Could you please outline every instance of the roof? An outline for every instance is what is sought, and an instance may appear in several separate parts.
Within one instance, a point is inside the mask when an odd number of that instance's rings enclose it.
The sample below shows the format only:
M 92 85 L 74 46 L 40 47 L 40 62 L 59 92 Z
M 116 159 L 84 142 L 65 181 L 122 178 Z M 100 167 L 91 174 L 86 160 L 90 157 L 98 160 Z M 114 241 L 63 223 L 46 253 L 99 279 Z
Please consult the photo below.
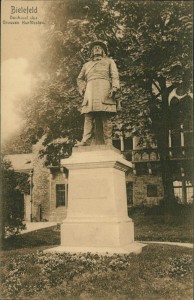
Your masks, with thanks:
M 10 160 L 15 171 L 23 172 L 32 170 L 33 168 L 33 153 L 28 153 L 26 154 L 19 154 L 7 155 L 6 154 L 5 159 Z

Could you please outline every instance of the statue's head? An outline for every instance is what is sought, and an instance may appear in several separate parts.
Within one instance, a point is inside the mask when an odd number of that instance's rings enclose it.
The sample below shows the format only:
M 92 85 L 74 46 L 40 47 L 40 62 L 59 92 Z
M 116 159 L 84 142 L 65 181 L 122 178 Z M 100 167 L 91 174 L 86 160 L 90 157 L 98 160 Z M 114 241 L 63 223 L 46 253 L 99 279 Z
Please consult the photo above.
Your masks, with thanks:
M 106 44 L 102 41 L 98 40 L 99 41 L 95 41 L 90 44 L 90 51 L 91 57 L 93 57 L 97 55 L 98 56 L 103 56 L 107 55 L 107 51 L 108 52 Z

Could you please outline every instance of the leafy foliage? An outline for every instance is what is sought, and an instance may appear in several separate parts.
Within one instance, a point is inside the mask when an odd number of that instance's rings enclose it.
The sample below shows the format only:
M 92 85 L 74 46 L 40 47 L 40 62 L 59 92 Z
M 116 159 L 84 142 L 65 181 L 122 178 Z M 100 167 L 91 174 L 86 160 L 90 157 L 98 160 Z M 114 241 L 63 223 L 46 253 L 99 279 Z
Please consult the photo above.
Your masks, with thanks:
M 181 276 L 181 277 L 185 276 L 188 272 L 192 272 L 192 260 L 191 256 L 187 255 L 182 256 L 184 257 L 176 258 L 170 258 L 170 266 L 168 272 L 170 275 L 171 276 Z
M 32 142 L 29 138 L 29 136 L 25 134 L 25 129 L 22 128 L 22 132 L 19 131 L 11 136 L 10 138 L 2 143 L 2 151 L 3 155 L 17 154 L 26 153 L 30 153 L 32 150 Z
M 10 162 L 4 159 L 2 162 L 1 174 L 2 176 L 2 192 L 1 196 L 2 200 L 2 211 L 1 230 L 2 238 L 6 235 L 11 235 L 19 233 L 21 229 L 24 229 L 25 227 L 22 222 L 23 216 L 23 209 L 22 196 L 21 192 L 29 192 L 28 175 L 24 174 L 19 174 L 15 173 L 12 167 Z
M 78 109 L 82 100 L 77 91 L 76 80 L 83 63 L 89 59 L 88 46 L 91 41 L 97 39 L 102 39 L 107 42 L 109 49 L 109 55 L 115 59 L 119 69 L 121 84 L 121 90 L 119 96 L 122 101 L 123 110 L 118 115 L 114 121 L 115 130 L 122 130 L 141 136 L 151 137 L 150 133 L 158 134 L 164 125 L 164 95 L 168 94 L 181 82 L 187 82 L 188 86 L 192 77 L 192 52 L 191 3 L 186 1 L 145 1 L 140 4 L 136 1 L 132 2 L 113 0 L 104 1 L 98 0 L 67 1 L 45 4 L 46 18 L 47 27 L 42 38 L 42 51 L 37 69 L 37 75 L 41 73 L 42 78 L 40 86 L 32 99 L 25 104 L 24 115 L 27 125 L 25 132 L 32 142 L 36 142 L 41 136 L 46 135 L 45 146 L 54 139 L 67 137 L 73 142 L 81 137 L 83 120 Z
M 17 295 L 24 288 L 24 294 L 28 296 L 44 289 L 61 284 L 64 280 L 71 281 L 74 277 L 79 276 L 89 271 L 92 272 L 104 272 L 124 270 L 129 267 L 130 256 L 126 255 L 100 256 L 102 255 L 88 253 L 84 254 L 72 254 L 68 253 L 58 254 L 57 253 L 51 254 L 45 254 L 39 251 L 37 254 L 27 254 L 23 256 L 20 256 L 15 259 L 11 259 L 8 268 L 8 273 L 7 278 L 4 279 L 4 286 L 6 286 L 10 295 Z M 31 281 L 25 280 L 25 273 L 29 273 L 30 268 L 32 273 L 36 272 L 40 275 L 41 273 L 41 280 L 36 277 Z M 37 266 L 32 267 L 29 262 Z
M 170 120 L 177 117 L 170 114 L 168 101 L 170 92 L 181 84 L 185 86 L 187 90 L 191 89 L 192 67 L 192 3 L 188 1 L 142 1 L 140 5 L 139 1 L 111 0 L 66 0 L 62 2 L 45 2 L 45 20 L 46 26 L 42 38 L 42 50 L 37 67 L 37 75 L 40 79 L 39 84 L 33 97 L 25 101 L 23 112 L 26 123 L 23 134 L 33 144 L 43 136 L 47 136 L 44 143 L 47 148 L 41 153 L 47 156 L 46 164 L 56 164 L 62 155 L 67 153 L 76 140 L 81 138 L 83 120 L 80 114 L 79 109 L 82 100 L 77 91 L 76 80 L 82 65 L 89 59 L 88 46 L 91 41 L 98 39 L 106 40 L 109 50 L 109 55 L 116 61 L 120 74 L 121 90 L 118 96 L 122 102 L 123 109 L 114 120 L 114 128 L 116 132 L 121 130 L 126 134 L 141 136 L 141 141 L 146 140 L 148 144 L 156 138 L 160 157 L 165 199 L 173 199 L 172 176 L 172 170 L 170 169 L 168 147 L 168 135 L 171 124 Z M 58 142 L 58 146 L 51 146 L 52 140 L 67 138 L 65 143 Z

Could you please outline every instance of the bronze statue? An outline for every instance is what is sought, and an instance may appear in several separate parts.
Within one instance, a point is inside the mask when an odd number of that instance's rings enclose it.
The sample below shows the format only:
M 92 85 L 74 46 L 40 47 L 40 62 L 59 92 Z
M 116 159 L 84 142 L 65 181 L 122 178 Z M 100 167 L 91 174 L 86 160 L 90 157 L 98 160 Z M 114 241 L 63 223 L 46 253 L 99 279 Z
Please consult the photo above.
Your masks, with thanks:
M 111 118 L 117 111 L 117 104 L 114 98 L 115 94 L 120 87 L 119 80 L 119 76 L 118 72 L 117 67 L 113 59 L 107 57 L 107 48 L 105 43 L 101 41 L 95 41 L 90 44 L 91 61 L 84 64 L 80 73 L 77 80 L 78 88 L 80 95 L 84 97 L 81 113 L 85 116 L 83 137 L 81 141 L 74 146 L 85 146 L 91 144 L 92 139 L 96 138 L 96 144 L 101 144 L 112 145 L 112 123 Z M 95 131 L 95 127 L 99 125 L 99 120 L 101 120 L 102 130 L 102 137 L 98 138 L 94 135 L 97 135 L 97 127 Z

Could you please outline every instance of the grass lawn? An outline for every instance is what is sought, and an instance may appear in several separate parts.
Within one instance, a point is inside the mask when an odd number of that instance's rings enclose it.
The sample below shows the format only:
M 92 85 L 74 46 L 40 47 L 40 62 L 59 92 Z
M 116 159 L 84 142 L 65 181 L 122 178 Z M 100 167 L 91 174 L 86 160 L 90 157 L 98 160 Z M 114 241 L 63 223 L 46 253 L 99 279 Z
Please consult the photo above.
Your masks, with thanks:
M 31 249 L 8 250 L 3 253 L 1 265 L 1 299 L 21 299 L 25 300 L 30 299 L 42 300 L 57 299 L 102 299 L 106 300 L 135 299 L 139 300 L 152 299 L 179 299 L 192 300 L 192 277 L 191 270 L 192 250 L 180 247 L 156 245 L 148 245 L 140 255 L 124 255 L 102 256 L 87 254 L 78 254 L 74 255 L 66 254 L 44 254 L 40 251 L 44 248 L 40 246 L 38 252 Z
M 42 250 L 60 244 L 60 232 L 53 227 L 24 234 L 14 238 L 7 240 L 1 252 L 1 299 L 42 300 L 70 300 L 74 299 L 87 300 L 113 300 L 132 300 L 179 299 L 192 300 L 192 275 L 191 270 L 192 250 L 187 248 L 165 245 L 149 245 L 144 248 L 142 253 L 138 255 L 121 255 L 105 256 L 93 255 L 89 253 L 83 254 L 44 254 Z M 137 212 L 133 213 L 137 216 Z
M 136 207 L 129 208 L 128 215 L 133 219 L 135 227 L 135 239 L 142 241 L 160 241 L 183 242 L 188 242 L 193 243 L 193 210 L 192 206 L 180 207 L 172 213 L 168 214 L 159 207 L 158 206 L 150 208 L 134 208 Z

